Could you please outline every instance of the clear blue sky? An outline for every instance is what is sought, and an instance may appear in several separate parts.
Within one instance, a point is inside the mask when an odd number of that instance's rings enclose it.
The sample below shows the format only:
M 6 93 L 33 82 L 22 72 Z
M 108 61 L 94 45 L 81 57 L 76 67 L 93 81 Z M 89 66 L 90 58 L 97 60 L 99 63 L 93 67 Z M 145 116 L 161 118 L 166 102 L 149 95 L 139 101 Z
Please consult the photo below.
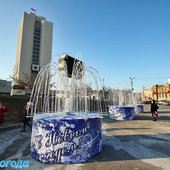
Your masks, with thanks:
M 129 76 L 135 76 L 134 87 L 136 91 L 140 91 L 145 85 L 145 88 L 149 88 L 156 83 L 163 84 L 167 83 L 168 77 L 170 78 L 170 0 L 0 0 L 0 19 L 1 23 L 0 30 L 0 79 L 7 79 L 11 75 L 12 75 L 16 57 L 18 30 L 19 24 L 23 16 L 24 11 L 29 12 L 31 7 L 37 9 L 37 15 L 46 17 L 46 20 L 53 22 L 53 44 L 52 53 L 53 55 L 67 53 L 73 57 L 78 53 L 83 54 L 84 62 L 97 69 L 101 77 L 104 78 L 105 85 L 109 87 L 130 87 L 130 83 Z

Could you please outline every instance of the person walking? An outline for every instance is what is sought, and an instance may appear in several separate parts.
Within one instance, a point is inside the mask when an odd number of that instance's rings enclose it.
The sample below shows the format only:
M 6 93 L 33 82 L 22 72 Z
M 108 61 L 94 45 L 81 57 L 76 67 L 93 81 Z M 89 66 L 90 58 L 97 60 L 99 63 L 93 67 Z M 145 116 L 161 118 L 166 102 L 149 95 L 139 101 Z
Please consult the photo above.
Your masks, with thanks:
M 26 132 L 26 125 L 31 128 L 31 125 L 29 123 L 29 118 L 27 117 L 27 113 L 30 113 L 31 111 L 32 106 L 33 108 L 33 103 L 32 102 L 28 102 L 25 107 L 23 112 L 24 114 L 22 122 L 23 122 L 23 130 L 22 128 L 21 132 Z
M 154 102 L 156 101 L 154 99 L 153 102 L 151 104 L 151 111 L 153 119 L 153 121 L 156 121 L 158 116 L 157 110 L 159 109 L 158 105 Z
M 3 103 L 0 103 L 0 123 L 3 123 L 5 120 L 4 112 L 8 112 L 8 109 L 1 104 Z

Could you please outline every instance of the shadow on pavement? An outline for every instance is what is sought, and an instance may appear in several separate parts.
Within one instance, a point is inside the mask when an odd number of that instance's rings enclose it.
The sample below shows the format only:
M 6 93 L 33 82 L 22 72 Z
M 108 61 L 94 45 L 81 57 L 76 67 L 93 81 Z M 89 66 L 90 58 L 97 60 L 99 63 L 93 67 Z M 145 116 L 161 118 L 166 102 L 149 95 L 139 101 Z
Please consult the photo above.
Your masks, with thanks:
M 170 134 L 157 134 L 155 135 L 131 135 L 113 136 L 109 136 L 103 135 L 103 140 L 104 138 L 103 144 L 103 148 L 102 152 L 99 153 L 87 161 L 87 163 L 93 162 L 116 161 L 135 160 L 144 159 L 165 158 L 169 158 L 170 156 Z
M 135 120 L 152 120 L 153 119 L 151 113 L 147 114 L 146 116 L 142 114 L 143 115 L 140 114 L 136 114 L 135 116 Z M 160 111 L 159 113 L 158 111 L 158 116 L 157 121 L 162 120 L 170 120 L 170 114 L 169 116 L 165 115 L 161 115 Z
M 144 129 L 142 130 L 151 129 L 149 128 L 110 128 L 108 129 L 109 128 L 103 130 L 107 132 L 111 131 L 124 130 L 139 130 Z

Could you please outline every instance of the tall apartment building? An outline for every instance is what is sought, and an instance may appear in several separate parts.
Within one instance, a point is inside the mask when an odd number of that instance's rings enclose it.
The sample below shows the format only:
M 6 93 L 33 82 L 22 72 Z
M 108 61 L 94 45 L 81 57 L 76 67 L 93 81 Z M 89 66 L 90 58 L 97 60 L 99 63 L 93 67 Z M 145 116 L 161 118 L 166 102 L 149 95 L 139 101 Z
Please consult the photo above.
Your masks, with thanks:
M 23 79 L 24 73 L 30 76 L 32 82 L 34 81 L 37 75 L 39 70 L 45 65 L 49 63 L 51 61 L 52 49 L 52 41 L 53 27 L 53 23 L 48 21 L 46 21 L 46 18 L 37 16 L 33 13 L 29 12 L 30 13 L 24 12 L 24 15 L 19 26 L 18 41 L 17 47 L 16 62 L 14 72 L 14 77 L 17 79 Z

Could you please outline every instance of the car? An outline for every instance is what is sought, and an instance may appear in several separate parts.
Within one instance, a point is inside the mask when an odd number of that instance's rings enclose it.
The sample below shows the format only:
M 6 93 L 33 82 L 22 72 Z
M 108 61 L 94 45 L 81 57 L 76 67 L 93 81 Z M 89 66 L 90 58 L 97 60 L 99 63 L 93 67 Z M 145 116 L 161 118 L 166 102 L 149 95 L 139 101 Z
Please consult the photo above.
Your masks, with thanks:
M 169 101 L 165 101 L 164 100 L 163 105 L 170 105 L 170 102 Z
M 151 101 L 149 99 L 148 101 L 143 101 L 139 103 L 143 104 L 151 104 Z
M 163 100 L 158 100 L 158 104 L 161 105 L 163 105 L 164 100 L 163 102 Z
M 164 100 L 158 100 L 158 104 L 161 105 L 170 105 L 170 101 Z

